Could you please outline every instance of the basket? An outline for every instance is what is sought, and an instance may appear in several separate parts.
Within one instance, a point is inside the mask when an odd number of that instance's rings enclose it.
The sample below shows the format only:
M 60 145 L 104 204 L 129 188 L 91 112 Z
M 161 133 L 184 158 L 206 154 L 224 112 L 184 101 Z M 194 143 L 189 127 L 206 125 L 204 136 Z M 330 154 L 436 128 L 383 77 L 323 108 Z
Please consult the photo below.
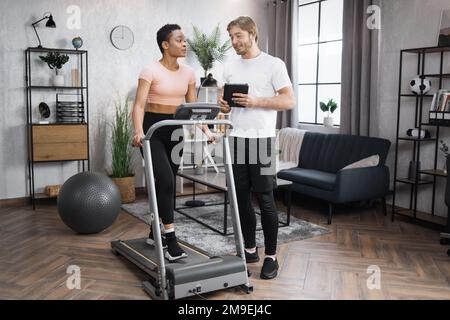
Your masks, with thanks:
M 112 178 L 113 181 L 117 186 L 119 190 L 121 195 L 121 199 L 122 203 L 130 203 L 135 201 L 135 191 L 134 176 L 129 177 L 117 178 Z
M 45 194 L 50 197 L 57 197 L 59 193 L 60 189 L 62 185 L 50 185 L 45 187 Z

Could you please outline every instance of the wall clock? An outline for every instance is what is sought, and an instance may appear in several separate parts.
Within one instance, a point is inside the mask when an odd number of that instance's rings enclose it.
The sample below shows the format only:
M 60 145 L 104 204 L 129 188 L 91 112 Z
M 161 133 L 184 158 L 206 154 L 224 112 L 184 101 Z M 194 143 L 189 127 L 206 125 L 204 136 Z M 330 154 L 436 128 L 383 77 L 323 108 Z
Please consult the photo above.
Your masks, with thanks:
M 132 31 L 129 27 L 122 25 L 118 25 L 112 29 L 110 36 L 111 43 L 112 43 L 114 47 L 120 50 L 126 50 L 132 47 L 134 43 L 134 35 Z

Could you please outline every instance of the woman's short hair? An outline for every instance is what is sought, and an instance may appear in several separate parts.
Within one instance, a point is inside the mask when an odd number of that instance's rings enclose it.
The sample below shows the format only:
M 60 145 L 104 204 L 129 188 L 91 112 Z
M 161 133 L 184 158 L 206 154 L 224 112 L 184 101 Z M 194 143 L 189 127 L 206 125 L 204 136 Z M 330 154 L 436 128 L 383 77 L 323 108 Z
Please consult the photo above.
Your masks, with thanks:
M 254 35 L 255 39 L 256 42 L 258 38 L 258 31 L 256 23 L 249 17 L 247 16 L 240 16 L 234 20 L 229 23 L 227 27 L 227 31 L 228 31 L 232 28 L 230 27 L 236 26 L 243 30 L 247 31 L 250 34 Z
M 157 31 L 157 42 L 161 53 L 164 53 L 164 50 L 162 46 L 163 41 L 169 41 L 170 35 L 173 31 L 177 30 L 181 30 L 181 27 L 177 24 L 166 24 Z

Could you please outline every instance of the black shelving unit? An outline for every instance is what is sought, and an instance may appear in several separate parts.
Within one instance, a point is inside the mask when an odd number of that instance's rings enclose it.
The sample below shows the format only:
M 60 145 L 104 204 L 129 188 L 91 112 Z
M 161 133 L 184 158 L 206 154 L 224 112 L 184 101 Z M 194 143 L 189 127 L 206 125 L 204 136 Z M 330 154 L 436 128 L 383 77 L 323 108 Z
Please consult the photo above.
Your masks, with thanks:
M 450 73 L 444 73 L 444 61 L 446 54 L 450 52 L 450 47 L 426 47 L 424 48 L 418 48 L 401 50 L 400 55 L 399 79 L 397 121 L 396 140 L 393 195 L 392 220 L 394 221 L 395 215 L 405 216 L 420 224 L 433 227 L 437 229 L 444 230 L 445 226 L 445 219 L 435 215 L 436 182 L 438 177 L 448 177 L 445 173 L 437 168 L 440 128 L 450 126 L 445 124 L 433 123 L 423 121 L 424 117 L 428 117 L 433 95 L 429 94 L 416 95 L 402 92 L 403 74 L 403 64 L 405 55 L 414 55 L 417 59 L 417 74 L 429 78 L 434 78 L 439 80 L 438 90 L 443 88 L 443 83 L 444 79 L 450 79 Z M 434 143 L 434 167 L 427 169 L 417 169 L 415 173 L 415 179 L 411 179 L 403 177 L 398 177 L 398 168 L 399 141 L 408 141 L 412 146 L 412 161 L 420 161 L 421 153 L 421 147 L 423 143 Z M 413 103 L 415 106 L 415 118 L 413 127 L 420 131 L 423 127 L 428 126 L 435 128 L 435 134 L 430 138 L 416 138 L 400 134 L 400 122 L 402 105 L 411 108 Z M 419 189 L 423 186 L 429 186 L 432 185 L 432 197 L 431 214 L 427 215 L 417 211 L 417 201 Z M 410 186 L 409 209 L 396 207 L 397 184 L 406 184 Z M 439 73 L 431 74 L 425 73 L 425 68 L 428 54 L 440 54 L 440 62 Z
M 35 192 L 35 164 L 40 163 L 64 162 L 75 161 L 81 165 L 83 171 L 90 170 L 89 141 L 89 101 L 88 78 L 88 52 L 84 50 L 61 49 L 55 48 L 30 48 L 25 49 L 25 83 L 26 103 L 28 154 L 28 178 L 30 194 L 30 199 L 34 210 L 36 206 L 36 199 L 50 198 L 47 195 Z M 86 156 L 78 157 L 68 157 L 67 159 L 49 160 L 36 159 L 34 149 L 35 144 L 33 140 L 34 134 L 38 130 L 44 128 L 56 128 L 70 131 L 71 126 L 81 126 L 81 131 L 86 133 L 86 142 L 87 146 L 85 149 Z M 33 95 L 35 91 L 44 92 L 48 91 L 56 98 L 56 93 L 74 93 L 83 95 L 85 117 L 83 122 L 77 123 L 64 123 L 52 122 L 47 124 L 37 123 L 33 117 L 33 109 L 38 106 L 33 104 Z M 77 62 L 77 68 L 79 68 L 79 86 L 57 86 L 47 85 L 40 83 L 33 83 L 33 74 L 32 61 L 38 58 L 39 54 L 45 54 L 51 52 L 55 52 L 69 55 L 70 59 L 75 58 Z

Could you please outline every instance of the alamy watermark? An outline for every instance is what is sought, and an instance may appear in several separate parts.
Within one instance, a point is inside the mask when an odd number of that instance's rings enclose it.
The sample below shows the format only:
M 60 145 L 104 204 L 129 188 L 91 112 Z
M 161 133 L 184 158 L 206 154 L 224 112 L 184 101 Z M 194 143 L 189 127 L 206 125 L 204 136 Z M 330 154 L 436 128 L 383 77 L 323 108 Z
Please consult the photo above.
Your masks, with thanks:
M 79 6 L 77 5 L 71 5 L 67 7 L 66 12 L 66 13 L 70 15 L 67 19 L 66 24 L 67 28 L 70 30 L 80 30 L 81 28 L 81 10 Z
M 381 270 L 379 266 L 375 265 L 372 265 L 367 268 L 367 274 L 370 274 L 366 282 L 367 288 L 370 290 L 380 290 L 381 288 Z
M 380 30 L 381 28 L 381 9 L 379 6 L 375 5 L 369 5 L 366 12 L 370 15 L 366 22 L 368 29 L 373 30 Z
M 261 167 L 261 175 L 276 175 L 278 159 L 277 155 L 281 154 L 275 137 L 255 138 L 228 137 L 231 160 L 231 164 L 242 164 L 257 165 Z M 191 162 L 195 165 L 203 165 L 206 155 L 204 140 L 184 136 L 184 129 L 175 129 L 171 136 L 171 140 L 179 142 L 173 148 L 171 154 L 171 161 L 179 166 L 182 159 L 183 149 L 188 145 L 191 150 L 189 156 L 183 158 L 183 163 Z M 208 152 L 215 155 L 220 158 L 226 160 L 223 143 L 213 143 L 208 146 Z M 183 138 L 192 140 L 192 142 L 184 142 Z M 253 129 L 252 134 L 256 133 Z
M 81 270 L 79 266 L 75 265 L 69 265 L 67 268 L 66 273 L 70 275 L 67 279 L 66 282 L 66 287 L 70 290 L 77 289 L 81 289 Z

